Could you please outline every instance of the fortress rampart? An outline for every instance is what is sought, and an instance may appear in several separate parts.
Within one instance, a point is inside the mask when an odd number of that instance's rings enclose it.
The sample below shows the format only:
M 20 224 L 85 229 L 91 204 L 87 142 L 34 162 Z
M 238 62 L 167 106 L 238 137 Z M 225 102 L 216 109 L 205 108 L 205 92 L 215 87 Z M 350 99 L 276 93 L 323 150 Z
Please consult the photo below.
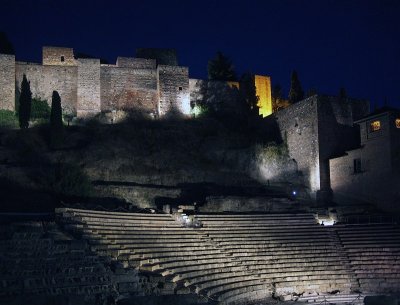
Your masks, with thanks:
M 102 111 L 125 110 L 139 110 L 157 116 L 167 115 L 171 111 L 177 111 L 183 114 L 189 114 L 190 110 L 189 85 L 189 75 L 187 67 L 163 65 L 157 65 L 156 59 L 118 57 L 115 65 L 101 64 L 100 59 L 84 58 L 75 58 L 72 48 L 43 47 L 43 55 L 42 64 L 31 63 L 16 61 L 14 56 L 0 54 L 0 84 L 2 89 L 0 93 L 0 109 L 15 110 L 15 101 L 19 96 L 22 79 L 25 73 L 31 86 L 32 96 L 46 100 L 50 104 L 53 90 L 57 90 L 61 97 L 63 112 L 79 117 L 91 117 Z
M 51 104 L 52 91 L 58 91 L 61 98 L 63 113 L 81 118 L 92 117 L 101 112 L 111 112 L 115 110 L 136 110 L 155 117 L 160 117 L 170 114 L 190 115 L 193 106 L 201 99 L 208 99 L 215 94 L 230 98 L 231 84 L 222 81 L 190 80 L 188 67 L 179 66 L 175 50 L 171 49 L 137 49 L 138 58 L 128 57 L 118 57 L 115 64 L 101 64 L 100 59 L 88 58 L 76 58 L 72 48 L 50 47 L 43 47 L 41 64 L 28 62 L 16 61 L 13 55 L 0 54 L 0 109 L 15 110 L 15 101 L 19 98 L 21 82 L 25 73 L 31 86 L 32 96 L 44 100 Z M 271 82 L 269 77 L 256 75 L 254 80 L 259 98 L 260 114 L 264 117 L 272 113 Z M 208 96 L 203 95 L 204 88 L 208 88 Z M 234 82 L 235 87 L 239 90 L 239 83 Z

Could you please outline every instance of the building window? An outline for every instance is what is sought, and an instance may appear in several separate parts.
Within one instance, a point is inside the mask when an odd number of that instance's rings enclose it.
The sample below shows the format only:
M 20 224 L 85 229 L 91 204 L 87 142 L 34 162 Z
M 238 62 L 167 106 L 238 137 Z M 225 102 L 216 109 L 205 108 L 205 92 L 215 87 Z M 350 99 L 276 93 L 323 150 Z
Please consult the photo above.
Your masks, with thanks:
M 399 128 L 400 130 L 400 118 L 398 118 L 395 120 L 395 124 L 396 128 Z
M 370 124 L 370 132 L 372 132 L 379 131 L 381 128 L 381 122 L 378 120 L 374 121 L 373 120 Z
M 361 160 L 362 159 L 358 158 L 353 160 L 353 164 L 354 174 L 361 173 Z
M 64 62 L 65 60 L 64 56 L 61 56 L 61 62 Z
M 180 92 L 181 91 L 184 89 L 181 87 L 178 88 Z

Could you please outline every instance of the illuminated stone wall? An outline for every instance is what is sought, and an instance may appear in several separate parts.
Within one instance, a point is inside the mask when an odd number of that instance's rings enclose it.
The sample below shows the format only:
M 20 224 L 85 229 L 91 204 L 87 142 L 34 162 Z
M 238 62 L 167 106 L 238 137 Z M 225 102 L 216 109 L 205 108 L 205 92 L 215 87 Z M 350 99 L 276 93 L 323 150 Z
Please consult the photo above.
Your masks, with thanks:
M 100 88 L 100 59 L 79 59 L 78 62 L 77 94 L 77 117 L 91 117 L 95 115 L 101 111 Z
M 258 96 L 258 102 L 257 104 L 259 108 L 259 114 L 265 117 L 271 114 L 272 114 L 273 110 L 272 103 L 271 82 L 270 77 L 267 76 L 255 75 L 255 78 L 256 96 Z
M 43 65 L 47 65 L 68 66 L 77 66 L 77 63 L 74 57 L 73 49 L 72 48 L 50 47 L 43 47 L 42 54 L 42 61 Z
M 168 114 L 181 113 L 179 114 L 189 115 L 191 110 L 190 103 L 189 80 L 188 69 L 187 67 L 158 65 L 157 69 L 158 77 L 158 86 L 159 98 L 158 111 L 160 117 Z
M 287 108 L 274 113 L 275 114 L 267 119 L 276 120 L 281 132 L 282 139 L 287 142 L 290 157 L 296 161 L 299 170 L 302 174 L 307 185 L 310 189 L 310 191 L 314 193 L 320 189 L 319 157 L 318 128 L 317 103 L 317 98 L 313 97 L 299 102 Z
M 101 111 L 109 111 L 121 109 L 127 110 L 132 109 L 144 110 L 147 113 L 156 113 L 158 102 L 157 79 L 157 73 L 156 69 L 139 69 L 128 67 L 125 64 L 123 67 L 106 65 L 101 65 Z
M 380 209 L 381 207 L 390 211 L 396 210 L 400 210 L 398 203 L 400 199 L 400 191 L 398 188 L 400 181 L 399 175 L 400 171 L 400 129 L 395 128 L 395 121 L 396 117 L 400 116 L 400 112 L 388 112 L 370 116 L 357 122 L 360 127 L 361 148 L 348 150 L 339 157 L 333 158 L 329 161 L 331 185 L 333 191 L 334 197 L 337 202 L 344 202 L 355 199 L 379 204 Z M 373 132 L 370 128 L 370 124 L 375 121 L 379 121 L 381 126 L 379 130 Z M 357 168 L 354 164 L 358 162 Z
M 52 92 L 55 90 L 60 94 L 62 107 L 64 113 L 76 113 L 77 103 L 77 76 L 78 68 L 75 66 L 58 66 L 52 65 L 46 66 L 38 64 L 20 62 L 16 62 L 15 69 L 15 82 L 17 97 L 18 99 L 21 85 L 24 73 L 30 83 L 30 88 L 32 93 L 32 97 L 36 97 L 47 101 L 50 107 L 51 105 Z
M 4 109 L 14 111 L 15 109 L 15 55 L 8 55 L 0 54 L 0 109 Z
M 311 191 L 316 197 L 321 198 L 329 197 L 331 192 L 329 166 L 329 159 L 333 157 L 341 154 L 346 150 L 355 148 L 359 143 L 358 129 L 353 126 L 353 100 L 349 100 L 345 102 L 339 100 L 335 97 L 323 96 L 316 95 L 307 99 L 301 101 L 285 109 L 276 112 L 271 119 L 276 118 L 283 139 L 287 141 L 290 156 L 297 162 L 298 168 L 302 173 Z M 364 101 L 365 111 L 369 109 L 368 102 Z
M 156 60 L 152 59 L 135 58 L 129 57 L 118 57 L 117 60 L 116 65 L 119 67 L 131 68 L 138 69 L 156 69 Z

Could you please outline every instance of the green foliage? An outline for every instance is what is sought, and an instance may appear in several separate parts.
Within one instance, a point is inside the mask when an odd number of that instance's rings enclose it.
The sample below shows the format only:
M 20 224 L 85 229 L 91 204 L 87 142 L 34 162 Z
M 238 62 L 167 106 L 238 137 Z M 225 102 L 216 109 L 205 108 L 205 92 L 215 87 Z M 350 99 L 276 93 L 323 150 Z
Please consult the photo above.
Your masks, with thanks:
M 43 119 L 48 120 L 50 116 L 50 112 L 51 110 L 48 104 L 47 100 L 41 100 L 40 98 L 36 97 L 32 99 L 31 114 L 31 118 L 36 120 L 37 119 Z
M 0 110 L 0 127 L 13 128 L 17 128 L 18 126 L 18 120 L 14 112 L 9 110 Z
M 297 72 L 294 69 L 291 75 L 291 85 L 288 98 L 290 103 L 293 104 L 298 102 L 304 98 L 304 92 L 302 88 L 301 84 L 298 78 Z
M 21 92 L 19 100 L 19 110 L 18 108 L 19 124 L 21 129 L 25 129 L 29 127 L 29 122 L 31 114 L 32 94 L 30 88 L 30 84 L 27 80 L 26 76 L 24 73 L 23 78 L 21 85 Z
M 289 158 L 288 149 L 288 148 L 285 142 L 280 144 L 277 144 L 272 142 L 262 146 L 260 145 L 256 146 L 256 151 L 259 151 L 259 157 L 265 160 L 284 160 L 288 158 Z
M 207 105 L 195 104 L 191 109 L 191 113 L 194 117 L 198 118 L 199 117 L 207 116 L 209 114 L 210 110 L 208 106 Z
M 216 57 L 208 62 L 208 76 L 209 80 L 231 81 L 235 81 L 236 80 L 236 76 L 232 62 L 229 58 L 222 53 L 221 52 L 217 52 Z
M 61 99 L 57 91 L 53 91 L 52 99 L 52 103 L 50 119 L 51 137 L 51 147 L 56 148 L 62 144 L 63 140 L 63 125 L 62 116 Z
M 83 197 L 87 197 L 91 195 L 93 191 L 92 185 L 88 177 L 82 170 L 79 166 L 73 164 L 63 163 L 59 163 L 49 172 L 43 177 L 43 181 L 48 188 L 54 193 L 58 195 L 71 196 Z

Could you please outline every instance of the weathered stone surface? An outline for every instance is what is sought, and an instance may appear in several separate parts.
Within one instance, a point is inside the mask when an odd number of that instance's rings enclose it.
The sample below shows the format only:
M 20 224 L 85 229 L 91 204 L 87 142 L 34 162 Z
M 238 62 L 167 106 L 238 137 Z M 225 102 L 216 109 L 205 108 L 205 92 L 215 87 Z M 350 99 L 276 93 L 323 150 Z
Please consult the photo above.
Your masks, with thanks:
M 101 65 L 101 111 L 126 110 L 132 109 L 156 113 L 158 101 L 157 80 L 157 73 L 155 69 L 139 69 L 123 66 L 124 67 L 109 66 Z
M 158 62 L 158 69 L 156 59 L 118 57 L 116 65 L 101 65 L 99 59 L 75 59 L 72 48 L 43 47 L 43 64 L 21 62 L 15 63 L 14 56 L 0 55 L 0 82 L 1 86 L 0 97 L 0 109 L 14 110 L 15 97 L 15 89 L 18 97 L 23 74 L 26 74 L 28 79 L 31 83 L 31 90 L 34 97 L 47 100 L 50 105 L 52 93 L 55 89 L 60 94 L 64 113 L 75 115 L 79 117 L 92 117 L 101 111 L 108 112 L 123 110 L 131 111 L 136 110 L 149 114 L 153 117 L 162 116 L 168 113 L 190 115 L 189 86 L 188 67 L 177 67 L 177 62 L 171 54 L 166 57 L 173 59 Z M 170 64 L 161 66 L 161 63 Z
M 32 91 L 32 97 L 47 100 L 50 107 L 51 105 L 52 93 L 54 90 L 58 92 L 61 98 L 61 103 L 64 113 L 69 114 L 75 114 L 77 109 L 77 84 L 78 68 L 75 66 L 45 65 L 21 62 L 17 62 L 15 66 L 15 84 L 18 98 L 20 91 L 21 84 L 24 74 L 26 75 L 27 79 L 30 83 L 31 93 Z
M 179 113 L 189 115 L 191 109 L 190 104 L 189 85 L 188 68 L 184 67 L 159 65 L 157 69 L 158 75 L 159 101 L 158 114 L 162 116 L 169 114 Z
M 15 76 L 15 55 L 10 55 L 0 54 L 0 109 L 4 109 L 14 111 L 15 109 L 15 80 L 14 82 Z
M 74 57 L 73 49 L 71 48 L 55 47 L 50 47 L 44 46 L 42 52 L 43 60 L 42 58 L 43 65 L 47 65 L 68 66 L 77 66 L 77 63 Z
M 100 88 L 100 59 L 79 59 L 78 62 L 77 94 L 77 113 L 78 117 L 89 117 L 95 115 L 101 111 Z
M 362 111 L 365 115 L 369 109 L 369 103 L 365 101 L 352 100 L 342 101 L 335 97 L 323 96 L 316 95 L 301 101 L 285 109 L 278 111 L 268 118 L 270 120 L 275 120 L 278 125 L 283 139 L 287 143 L 290 157 L 294 159 L 305 180 L 306 184 L 314 195 L 321 191 L 326 192 L 330 192 L 329 167 L 329 158 L 338 155 L 351 148 L 357 145 L 357 129 L 352 127 L 353 121 L 353 107 L 355 115 L 359 116 Z

